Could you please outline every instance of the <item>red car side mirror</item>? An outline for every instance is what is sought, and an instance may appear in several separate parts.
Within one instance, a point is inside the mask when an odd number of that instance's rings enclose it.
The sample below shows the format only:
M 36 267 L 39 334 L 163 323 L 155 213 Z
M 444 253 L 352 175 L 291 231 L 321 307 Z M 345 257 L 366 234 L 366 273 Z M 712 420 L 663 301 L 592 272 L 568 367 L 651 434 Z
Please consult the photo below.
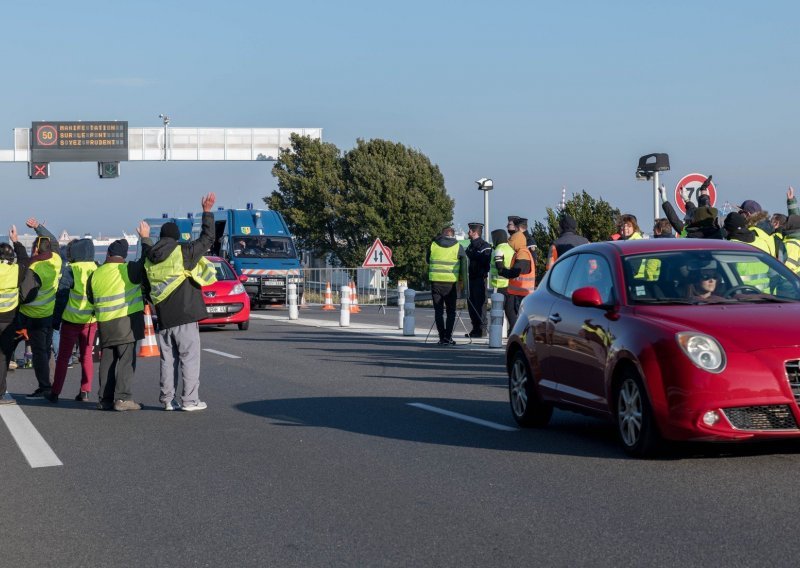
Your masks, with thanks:
M 577 306 L 584 307 L 599 307 L 603 305 L 603 301 L 597 288 L 591 286 L 580 288 L 575 290 L 572 295 L 572 303 Z
M 248 278 L 248 276 L 246 275 L 240 275 L 238 279 L 239 279 L 240 283 L 241 281 L 242 283 L 247 282 Z

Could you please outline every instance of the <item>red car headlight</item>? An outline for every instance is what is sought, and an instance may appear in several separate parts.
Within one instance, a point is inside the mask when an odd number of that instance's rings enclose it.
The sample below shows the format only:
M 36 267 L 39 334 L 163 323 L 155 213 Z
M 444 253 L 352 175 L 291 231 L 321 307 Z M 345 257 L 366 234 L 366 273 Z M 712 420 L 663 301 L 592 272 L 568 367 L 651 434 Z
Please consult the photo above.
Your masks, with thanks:
M 726 363 L 726 358 L 724 350 L 718 342 L 711 336 L 694 332 L 680 332 L 676 334 L 676 339 L 682 350 L 695 366 L 712 373 L 720 373 L 725 369 Z
M 237 295 L 242 294 L 246 291 L 241 283 L 237 283 L 230 291 L 230 295 Z

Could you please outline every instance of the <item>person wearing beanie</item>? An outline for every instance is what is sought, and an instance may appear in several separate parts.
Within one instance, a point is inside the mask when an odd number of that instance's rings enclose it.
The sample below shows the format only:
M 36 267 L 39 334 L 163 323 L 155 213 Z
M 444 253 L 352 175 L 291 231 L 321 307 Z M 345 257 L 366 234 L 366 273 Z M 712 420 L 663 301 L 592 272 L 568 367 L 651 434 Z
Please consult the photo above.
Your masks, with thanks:
M 89 277 L 98 267 L 94 259 L 95 251 L 92 239 L 86 238 L 71 241 L 66 248 L 64 262 L 55 304 L 53 343 L 56 360 L 52 389 L 47 398 L 50 402 L 57 403 L 63 388 L 68 368 L 71 364 L 73 348 L 78 343 L 81 368 L 81 380 L 80 389 L 74 400 L 88 402 L 93 380 L 94 368 L 92 353 L 97 327 L 93 306 L 85 293 Z M 39 225 L 36 231 L 48 232 L 43 226 Z
M 747 219 L 742 213 L 736 212 L 731 212 L 725 217 L 724 226 L 727 240 L 745 243 L 758 248 L 758 239 L 756 233 L 750 230 Z M 741 276 L 744 284 L 752 286 L 763 292 L 769 292 L 769 268 L 765 263 L 755 260 L 748 262 L 741 262 L 736 264 L 737 270 Z
M 704 205 L 695 208 L 689 221 L 685 227 L 685 237 L 690 238 L 719 239 L 724 238 L 720 224 L 717 208 Z
M 439 345 L 449 346 L 457 344 L 451 337 L 455 323 L 456 307 L 458 296 L 458 281 L 463 282 L 468 288 L 468 278 L 467 257 L 462 247 L 454 237 L 454 229 L 450 227 L 445 227 L 440 234 L 432 241 L 426 254 L 426 260 L 428 264 L 428 280 L 431 285 L 431 291 L 434 310 L 434 318 L 439 337 Z M 444 316 L 446 310 L 446 322 Z
M 144 305 L 142 287 L 146 285 L 144 266 L 144 256 L 135 262 L 126 262 L 129 246 L 127 240 L 121 239 L 111 243 L 108 248 L 105 262 L 88 277 L 86 289 L 87 300 L 94 306 L 97 321 L 101 359 L 99 370 L 99 401 L 96 407 L 100 410 L 130 411 L 142 409 L 133 398 L 133 382 L 136 363 L 135 342 L 144 338 Z M 140 239 L 144 239 L 149 233 L 149 225 L 142 220 L 137 228 Z
M 504 310 L 507 320 L 509 316 L 510 302 L 507 288 L 509 281 L 507 278 L 500 276 L 498 271 L 500 268 L 507 269 L 511 267 L 511 263 L 514 256 L 514 250 L 508 243 L 508 234 L 506 230 L 498 229 L 491 232 L 493 246 L 492 255 L 492 260 L 490 268 L 490 287 L 496 292 L 504 296 Z
M 29 399 L 42 399 L 49 395 L 51 390 L 50 369 L 53 329 L 53 317 L 57 292 L 61 275 L 62 259 L 58 253 L 53 251 L 53 247 L 57 248 L 57 241 L 52 241 L 49 237 L 37 234 L 33 244 L 30 267 L 37 275 L 40 281 L 40 286 L 34 298 L 20 306 L 19 311 L 21 321 L 19 327 L 27 329 L 32 355 L 33 366 L 38 385 L 35 391 L 25 398 Z M 30 228 L 36 229 L 40 223 L 34 218 L 29 218 L 25 224 Z
M 212 210 L 216 198 L 214 192 L 201 197 L 202 213 L 201 233 L 195 241 L 178 243 L 180 235 L 177 225 L 171 222 L 165 223 L 161 228 L 159 241 L 153 246 L 148 233 L 143 240 L 143 255 L 151 297 L 160 324 L 156 339 L 160 350 L 160 401 L 164 410 L 181 409 L 185 411 L 196 411 L 206 409 L 208 405 L 199 398 L 201 359 L 201 346 L 198 321 L 208 317 L 201 286 L 216 282 L 215 269 L 205 258 L 214 241 L 214 222 Z M 176 389 L 180 378 L 184 379 L 180 405 L 175 402 Z
M 580 245 L 589 243 L 588 239 L 577 234 L 577 224 L 574 218 L 568 213 L 564 212 L 559 219 L 559 236 L 550 246 L 546 268 L 549 270 L 558 258 L 571 249 Z
M 490 269 L 492 247 L 482 237 L 484 225 L 478 222 L 468 223 L 469 230 L 468 234 L 470 241 L 465 253 L 469 261 L 468 271 L 469 281 L 468 311 L 472 326 L 472 330 L 465 337 L 478 338 L 483 336 L 484 321 L 483 314 L 486 298 L 487 276 Z
M 34 272 L 29 269 L 30 260 L 24 246 L 19 242 L 16 226 L 12 225 L 7 233 L 12 244 L 0 243 L 0 405 L 13 404 L 17 401 L 7 393 L 7 375 L 10 362 L 21 337 L 18 333 L 17 316 L 21 298 L 32 297 L 39 286 Z

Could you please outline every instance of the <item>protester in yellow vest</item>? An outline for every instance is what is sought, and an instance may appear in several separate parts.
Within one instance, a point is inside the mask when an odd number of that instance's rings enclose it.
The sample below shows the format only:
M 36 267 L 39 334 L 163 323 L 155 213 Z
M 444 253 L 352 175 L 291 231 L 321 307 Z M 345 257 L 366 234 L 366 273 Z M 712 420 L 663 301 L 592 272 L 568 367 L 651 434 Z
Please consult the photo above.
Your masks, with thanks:
M 48 400 L 56 404 L 62 391 L 74 346 L 78 343 L 81 368 L 81 380 L 79 393 L 75 396 L 75 401 L 88 402 L 92 386 L 94 365 L 92 355 L 97 328 L 97 324 L 92 303 L 88 300 L 86 287 L 89 278 L 97 268 L 94 245 L 91 238 L 75 239 L 66 246 L 66 264 L 64 265 L 55 304 L 53 345 L 56 352 L 56 362 L 52 388 Z M 39 234 L 44 233 L 49 236 L 49 231 L 41 224 L 36 229 Z M 56 343 L 56 332 L 60 337 Z
M 39 278 L 40 286 L 35 296 L 19 307 L 21 326 L 26 328 L 31 348 L 33 366 L 38 385 L 35 391 L 25 398 L 29 399 L 40 399 L 50 394 L 51 387 L 50 367 L 55 299 L 61 273 L 62 260 L 59 254 L 52 251 L 59 244 L 47 237 L 37 236 L 33 244 L 30 268 Z M 31 228 L 36 228 L 39 224 L 34 217 L 25 222 Z
M 9 239 L 12 244 L 0 243 L 0 405 L 16 403 L 15 399 L 7 393 L 7 372 L 15 349 L 21 338 L 17 334 L 18 329 L 16 322 L 20 299 L 34 294 L 38 284 L 33 272 L 28 269 L 30 261 L 24 246 L 19 243 L 16 227 L 12 225 L 9 230 Z
M 455 233 L 453 227 L 447 227 L 442 230 L 441 234 L 432 241 L 426 255 L 426 260 L 429 266 L 428 273 L 428 280 L 431 285 L 431 291 L 436 325 L 439 337 L 439 345 L 455 345 L 452 334 L 455 323 L 456 305 L 458 297 L 458 282 L 467 283 L 467 258 L 464 250 L 454 237 Z M 443 316 L 446 309 L 446 322 Z
M 731 212 L 725 217 L 724 226 L 727 240 L 745 243 L 763 250 L 758 244 L 765 245 L 760 242 L 756 233 L 748 229 L 747 217 L 737 212 Z M 749 285 L 765 293 L 770 293 L 769 266 L 755 259 L 749 262 L 736 263 L 737 271 L 741 277 L 743 285 Z
M 160 401 L 165 410 L 181 409 L 187 411 L 204 410 L 208 405 L 199 399 L 201 345 L 198 322 L 208 316 L 201 290 L 202 285 L 215 282 L 215 271 L 204 258 L 214 241 L 214 220 L 211 212 L 215 201 L 215 193 L 209 193 L 200 200 L 203 211 L 201 230 L 198 240 L 179 244 L 180 233 L 175 222 L 164 223 L 160 231 L 160 240 L 153 246 L 148 233 L 142 241 L 151 298 L 154 304 L 159 323 L 157 339 L 161 355 L 160 366 Z M 179 378 L 184 379 L 180 405 L 174 401 Z
M 99 401 L 96 407 L 100 410 L 130 411 L 141 409 L 141 405 L 134 401 L 132 392 L 136 360 L 136 341 L 144 338 L 144 308 L 142 286 L 146 284 L 143 257 L 134 262 L 125 262 L 129 246 L 127 240 L 120 238 L 109 245 L 105 262 L 89 276 L 86 289 L 88 301 L 93 304 L 98 326 L 101 354 L 99 373 Z M 149 234 L 149 225 L 142 220 L 137 229 L 140 239 Z
M 783 238 L 787 254 L 787 258 L 785 262 L 786 266 L 792 270 L 796 274 L 800 275 L 800 215 L 793 214 L 789 216 L 782 229 L 784 235 Z
M 514 256 L 514 250 L 508 243 L 508 234 L 506 230 L 498 229 L 491 232 L 493 245 L 492 260 L 490 267 L 490 287 L 495 291 L 503 296 L 503 306 L 507 320 L 509 316 L 509 302 L 507 289 L 509 281 L 508 279 L 499 275 L 498 268 L 503 268 L 507 269 L 511 267 L 511 263 Z

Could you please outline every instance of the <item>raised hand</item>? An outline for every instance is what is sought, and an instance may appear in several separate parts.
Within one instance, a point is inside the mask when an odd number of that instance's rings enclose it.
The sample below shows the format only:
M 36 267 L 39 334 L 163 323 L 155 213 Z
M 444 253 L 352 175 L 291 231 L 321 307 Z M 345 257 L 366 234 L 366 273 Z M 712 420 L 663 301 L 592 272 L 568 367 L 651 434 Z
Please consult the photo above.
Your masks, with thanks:
M 26 224 L 29 228 L 35 229 L 40 225 L 39 221 L 35 218 L 31 217 L 32 218 L 27 219 Z
M 150 226 L 146 221 L 142 220 L 139 224 L 137 228 L 137 232 L 140 238 L 148 238 L 150 234 Z
M 17 242 L 18 238 L 17 229 L 15 225 L 11 225 L 9 229 L 9 238 L 11 242 Z
M 204 212 L 210 212 L 216 200 L 215 193 L 212 192 L 207 194 L 202 198 L 201 203 L 202 208 Z
M 794 190 L 792 186 L 789 186 L 789 187 L 786 194 L 787 195 L 787 199 L 790 200 L 794 199 Z

